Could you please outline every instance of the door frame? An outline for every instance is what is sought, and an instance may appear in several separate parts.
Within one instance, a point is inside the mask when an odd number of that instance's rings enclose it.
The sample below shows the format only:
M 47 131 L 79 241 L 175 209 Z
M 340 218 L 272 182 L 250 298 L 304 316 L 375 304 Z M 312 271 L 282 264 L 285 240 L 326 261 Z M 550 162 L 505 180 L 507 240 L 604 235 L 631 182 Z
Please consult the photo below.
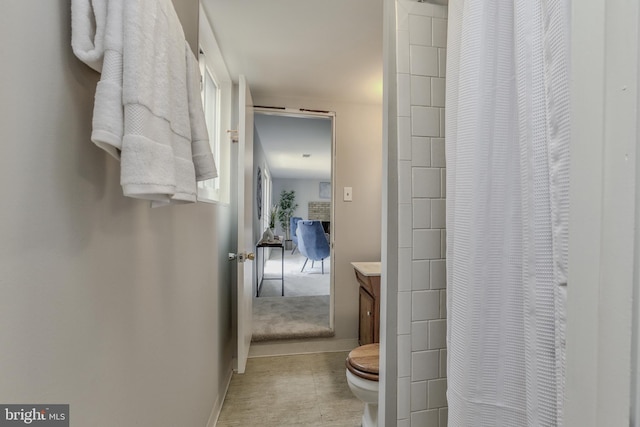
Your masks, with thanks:
M 330 213 L 331 229 L 335 231 L 335 202 L 337 199 L 335 179 L 336 161 L 336 113 L 331 111 L 320 111 L 316 110 L 257 106 L 253 108 L 254 114 L 274 115 L 286 117 L 309 118 L 329 118 L 331 121 L 331 174 L 330 178 L 331 184 L 331 206 Z M 332 266 L 330 270 L 330 301 L 329 324 L 330 329 L 335 332 L 335 277 L 334 242 L 335 232 L 330 233 L 330 257 Z
M 253 240 L 253 184 L 254 180 L 253 165 L 253 102 L 249 85 L 244 75 L 240 75 L 238 87 L 238 121 L 237 134 L 238 148 L 236 177 L 237 183 L 236 195 L 237 201 L 237 227 L 236 231 L 237 245 L 237 272 L 235 285 L 236 293 L 236 358 L 234 362 L 234 370 L 242 375 L 245 370 L 251 344 L 253 292 L 253 280 L 256 267 L 252 261 L 255 242 Z

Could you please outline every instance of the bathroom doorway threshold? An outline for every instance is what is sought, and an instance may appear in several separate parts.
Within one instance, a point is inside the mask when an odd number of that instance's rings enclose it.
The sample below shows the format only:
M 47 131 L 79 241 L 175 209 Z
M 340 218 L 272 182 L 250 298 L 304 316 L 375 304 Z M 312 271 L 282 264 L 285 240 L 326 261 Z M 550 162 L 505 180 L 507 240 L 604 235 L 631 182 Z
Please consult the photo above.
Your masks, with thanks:
M 262 342 L 252 343 L 249 354 L 249 358 L 288 355 L 319 353 L 328 353 L 335 352 L 350 351 L 359 345 L 357 339 L 314 338 L 316 339 L 285 340 Z
M 313 295 L 311 296 L 281 297 L 262 297 L 254 299 L 253 312 L 253 328 L 252 343 L 279 340 L 285 340 L 315 338 L 325 338 L 334 336 L 334 332 L 329 326 L 329 313 L 330 295 Z

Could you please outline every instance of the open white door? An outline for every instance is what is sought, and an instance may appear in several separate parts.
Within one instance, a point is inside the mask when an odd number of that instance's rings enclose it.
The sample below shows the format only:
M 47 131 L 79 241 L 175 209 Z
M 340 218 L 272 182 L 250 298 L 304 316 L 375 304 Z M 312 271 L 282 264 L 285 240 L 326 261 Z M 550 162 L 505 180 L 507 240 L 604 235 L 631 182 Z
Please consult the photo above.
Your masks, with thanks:
M 253 251 L 254 247 L 253 236 L 253 134 L 254 121 L 253 103 L 250 91 L 244 76 L 239 75 L 239 113 L 238 136 L 238 221 L 237 240 L 238 244 L 237 299 L 238 304 L 237 311 L 237 341 L 238 345 L 236 367 L 237 373 L 244 373 L 246 366 L 252 335 L 252 313 L 253 291 Z

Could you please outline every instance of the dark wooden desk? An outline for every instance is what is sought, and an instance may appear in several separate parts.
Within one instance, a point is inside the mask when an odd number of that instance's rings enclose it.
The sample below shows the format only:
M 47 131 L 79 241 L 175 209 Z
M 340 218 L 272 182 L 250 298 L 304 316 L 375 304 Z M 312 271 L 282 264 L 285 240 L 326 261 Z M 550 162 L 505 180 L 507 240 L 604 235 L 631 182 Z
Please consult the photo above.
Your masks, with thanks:
M 260 262 L 258 249 L 262 247 L 262 253 L 263 257 L 261 266 L 262 270 L 262 277 L 259 276 L 258 272 L 258 268 L 256 268 L 256 282 L 257 286 L 256 297 L 259 297 L 261 287 L 264 280 L 281 280 L 282 296 L 284 296 L 284 252 L 285 248 L 284 241 L 282 238 L 279 240 L 268 241 L 260 240 L 256 245 L 256 261 Z M 264 278 L 264 266 L 266 261 L 264 258 L 264 248 L 281 248 L 281 273 L 280 277 L 276 277 Z

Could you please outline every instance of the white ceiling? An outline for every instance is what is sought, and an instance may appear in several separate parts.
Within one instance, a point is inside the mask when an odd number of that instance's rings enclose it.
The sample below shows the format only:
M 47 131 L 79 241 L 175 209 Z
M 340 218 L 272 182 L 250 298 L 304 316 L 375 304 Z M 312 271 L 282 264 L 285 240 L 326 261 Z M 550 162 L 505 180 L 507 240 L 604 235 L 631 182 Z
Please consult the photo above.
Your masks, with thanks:
M 237 83 L 239 74 L 245 74 L 255 99 L 261 96 L 278 96 L 320 99 L 371 104 L 382 104 L 382 0 L 201 0 L 226 63 L 232 79 Z
M 232 80 L 237 83 L 239 74 L 245 74 L 255 101 L 267 97 L 289 97 L 369 104 L 382 104 L 382 0 L 201 0 Z M 331 140 L 323 146 L 308 132 L 314 132 L 314 125 L 306 128 L 300 122 L 295 126 L 289 126 L 284 135 L 274 131 L 282 127 L 263 128 L 265 123 L 273 119 L 256 120 L 256 131 L 259 135 L 274 177 L 291 178 L 329 179 L 331 171 Z M 301 159 L 302 152 L 313 154 L 310 159 Z
M 265 152 L 265 156 L 271 173 L 272 178 L 293 179 L 318 179 L 327 180 L 331 178 L 331 152 L 332 128 L 331 119 L 327 117 L 309 118 L 285 116 L 268 114 L 256 114 L 254 119 L 255 131 L 255 140 L 259 140 Z M 308 158 L 302 155 L 309 154 Z

